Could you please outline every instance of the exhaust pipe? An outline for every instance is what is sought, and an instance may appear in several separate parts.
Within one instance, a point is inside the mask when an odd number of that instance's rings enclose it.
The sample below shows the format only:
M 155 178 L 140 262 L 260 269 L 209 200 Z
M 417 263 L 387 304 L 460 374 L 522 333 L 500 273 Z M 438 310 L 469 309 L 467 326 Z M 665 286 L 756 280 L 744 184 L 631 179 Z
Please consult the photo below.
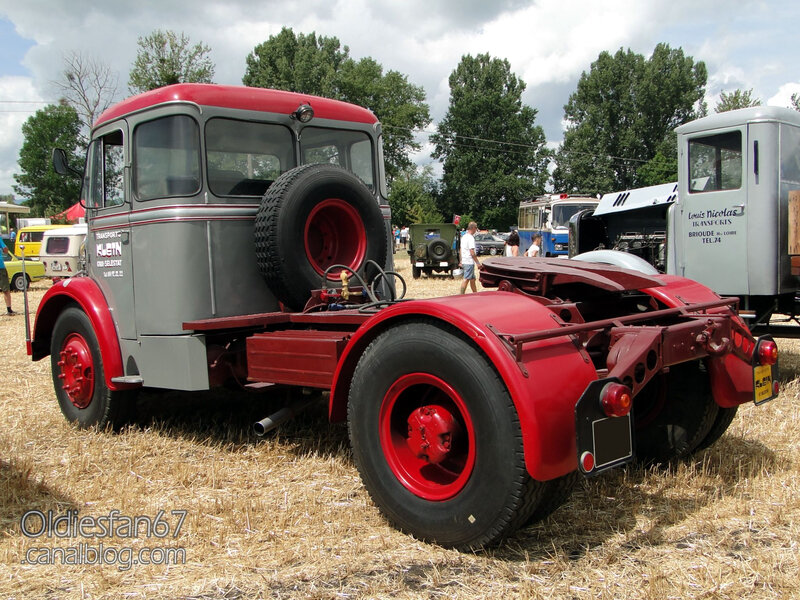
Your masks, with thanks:
M 310 398 L 305 398 L 297 401 L 277 411 L 271 415 L 253 424 L 253 430 L 257 436 L 262 437 L 298 414 L 307 408 L 318 400 L 318 396 Z

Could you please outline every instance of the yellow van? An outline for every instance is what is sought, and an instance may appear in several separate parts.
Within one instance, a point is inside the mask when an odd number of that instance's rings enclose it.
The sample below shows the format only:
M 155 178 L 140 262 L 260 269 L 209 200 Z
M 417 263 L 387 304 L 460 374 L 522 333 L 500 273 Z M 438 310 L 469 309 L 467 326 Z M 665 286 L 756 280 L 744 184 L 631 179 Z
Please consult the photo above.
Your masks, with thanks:
M 22 250 L 20 246 L 24 246 L 24 255 L 25 259 L 38 260 L 42 241 L 45 231 L 58 228 L 63 228 L 65 225 L 37 225 L 35 226 L 29 226 L 19 229 L 15 241 L 15 245 L 14 254 L 20 257 L 22 256 Z

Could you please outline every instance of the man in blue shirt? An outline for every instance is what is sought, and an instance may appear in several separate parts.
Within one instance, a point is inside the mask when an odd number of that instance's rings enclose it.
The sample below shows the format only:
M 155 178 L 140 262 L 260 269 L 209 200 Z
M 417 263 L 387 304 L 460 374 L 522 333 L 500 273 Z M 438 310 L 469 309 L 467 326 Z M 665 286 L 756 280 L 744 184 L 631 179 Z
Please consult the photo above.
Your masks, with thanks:
M 0 289 L 4 296 L 7 309 L 7 314 L 10 315 L 16 314 L 11 307 L 11 301 L 10 284 L 7 270 L 5 266 L 5 258 L 8 253 L 8 249 L 4 242 L 0 238 Z

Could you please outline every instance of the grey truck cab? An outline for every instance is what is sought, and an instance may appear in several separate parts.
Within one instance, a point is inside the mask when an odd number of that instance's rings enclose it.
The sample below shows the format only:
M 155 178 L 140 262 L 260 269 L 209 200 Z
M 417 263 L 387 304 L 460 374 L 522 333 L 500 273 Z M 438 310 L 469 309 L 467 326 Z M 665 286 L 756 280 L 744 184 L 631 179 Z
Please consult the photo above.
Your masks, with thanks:
M 572 220 L 571 255 L 602 249 L 622 250 L 643 257 L 660 271 L 693 279 L 706 285 L 721 295 L 740 297 L 743 313 L 758 323 L 767 321 L 773 313 L 797 314 L 795 299 L 800 281 L 792 266 L 800 257 L 798 238 L 792 206 L 800 202 L 800 113 L 786 108 L 764 106 L 715 114 L 678 127 L 678 182 L 605 194 L 596 210 L 584 212 Z M 607 261 L 609 255 L 605 253 L 596 260 Z
M 100 343 L 119 344 L 122 363 L 111 384 L 194 390 L 209 388 L 208 355 L 221 350 L 208 348 L 203 335 L 185 329 L 184 323 L 205 319 L 271 312 L 284 307 L 302 311 L 310 289 L 336 284 L 342 266 L 363 274 L 371 261 L 390 271 L 389 216 L 383 168 L 380 125 L 372 111 L 339 101 L 274 90 L 216 85 L 180 84 L 137 95 L 108 109 L 94 125 L 85 167 L 81 198 L 87 209 L 88 278 L 76 278 L 43 301 L 32 344 L 34 357 L 51 352 L 50 340 L 66 297 L 88 288 L 81 298 L 85 313 L 108 313 L 107 325 L 94 325 Z

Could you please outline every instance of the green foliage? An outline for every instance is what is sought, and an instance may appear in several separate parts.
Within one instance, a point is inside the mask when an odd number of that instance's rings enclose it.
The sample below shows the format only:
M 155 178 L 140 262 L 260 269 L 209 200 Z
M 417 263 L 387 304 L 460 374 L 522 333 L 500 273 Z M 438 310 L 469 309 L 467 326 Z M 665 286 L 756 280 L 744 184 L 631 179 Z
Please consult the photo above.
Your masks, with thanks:
M 423 223 L 442 222 L 444 218 L 438 209 L 434 197 L 434 184 L 430 167 L 427 167 L 420 172 L 415 169 L 408 169 L 392 181 L 389 193 L 389 203 L 392 214 L 392 222 L 399 226 L 416 223 Z
M 474 215 L 480 227 L 504 229 L 515 222 L 519 202 L 525 198 L 543 193 L 548 174 L 547 167 L 551 153 L 545 147 L 546 140 L 542 128 L 534 124 L 537 110 L 522 104 L 521 97 L 526 85 L 511 72 L 509 62 L 483 54 L 476 57 L 465 56 L 450 76 L 450 106 L 431 141 L 435 144 L 433 156 L 444 162 L 443 190 L 440 208 L 448 215 L 453 213 Z
M 71 163 L 76 166 L 83 164 L 83 154 L 85 149 L 80 142 L 81 121 L 75 109 L 65 105 L 48 105 L 26 120 L 22 127 L 24 139 L 18 162 L 21 171 L 13 176 L 17 184 L 13 186 L 15 193 L 27 200 L 26 204 L 31 207 L 31 216 L 49 216 L 65 210 L 79 199 L 80 179 L 57 175 L 52 167 L 52 148 L 59 147 L 66 151 Z
M 800 111 L 800 94 L 796 93 L 794 93 L 791 97 L 791 102 L 792 106 L 795 110 Z
M 291 28 L 284 27 L 279 34 L 256 46 L 246 58 L 246 70 L 242 81 L 245 86 L 271 88 L 335 98 L 338 97 L 337 73 L 345 61 L 350 60 L 348 46 L 342 48 L 337 37 L 317 37 L 315 33 L 295 35 Z
M 556 157 L 557 167 L 553 174 L 554 189 L 562 192 L 594 194 L 635 187 L 647 180 L 661 179 L 667 169 L 665 163 L 668 155 L 662 151 L 663 157 L 648 165 L 677 126 L 704 114 L 705 107 L 702 101 L 707 77 L 705 64 L 684 56 L 682 49 L 671 49 L 667 44 L 658 44 L 650 58 L 621 49 L 613 56 L 607 52 L 601 53 L 588 72 L 583 73 L 576 89 L 565 106 L 565 118 L 568 124 L 564 141 Z
M 720 95 L 720 100 L 715 107 L 715 112 L 720 113 L 738 109 L 759 106 L 761 105 L 761 100 L 757 98 L 752 97 L 753 89 L 747 90 L 736 89 L 733 92 L 727 93 L 723 91 Z
M 382 123 L 384 156 L 387 174 L 390 181 L 412 166 L 410 153 L 420 148 L 413 135 L 414 131 L 425 127 L 431 121 L 423 87 L 410 84 L 406 76 L 396 71 L 384 72 L 381 65 L 369 57 L 356 61 L 349 57 L 349 48 L 341 45 L 338 38 L 294 33 L 292 29 L 284 27 L 279 34 L 258 45 L 246 59 L 247 65 L 243 83 L 249 86 L 279 89 L 334 98 L 369 108 Z
M 672 131 L 658 148 L 653 158 L 639 168 L 637 172 L 637 177 L 638 185 L 643 186 L 648 186 L 677 181 L 678 175 L 677 146 L 677 135 Z
M 183 33 L 179 35 L 172 31 L 155 30 L 151 35 L 137 38 L 139 49 L 129 76 L 129 87 L 131 94 L 140 93 L 168 85 L 179 83 L 211 83 L 216 68 L 208 55 L 210 48 L 201 42 L 190 47 L 190 39 Z

